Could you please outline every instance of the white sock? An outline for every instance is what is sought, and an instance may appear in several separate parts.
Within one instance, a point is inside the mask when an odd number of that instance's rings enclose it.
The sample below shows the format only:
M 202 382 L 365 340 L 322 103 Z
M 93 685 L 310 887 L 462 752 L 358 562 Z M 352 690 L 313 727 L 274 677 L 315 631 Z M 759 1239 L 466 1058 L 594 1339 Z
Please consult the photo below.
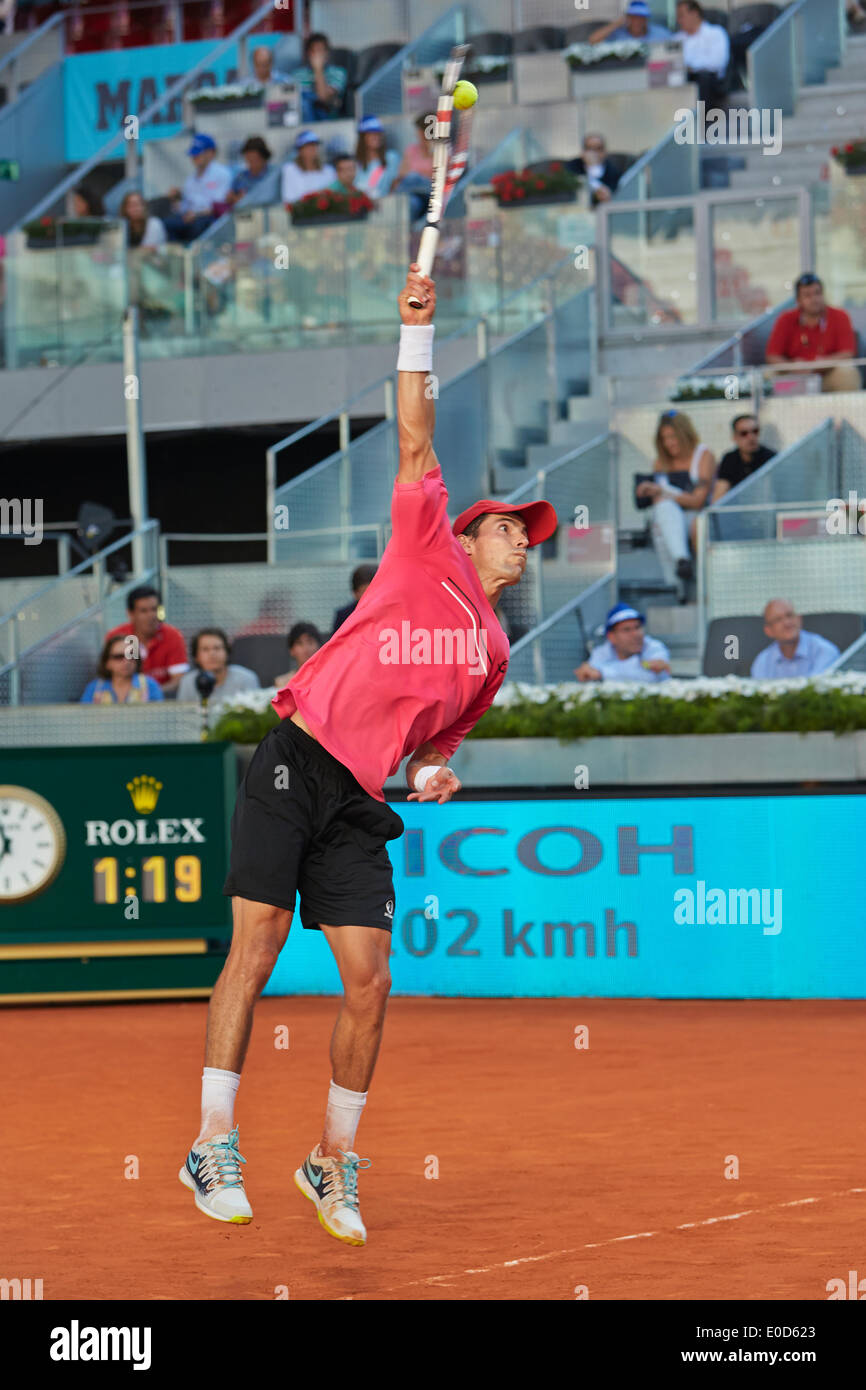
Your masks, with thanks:
M 234 1103 L 240 1080 L 240 1074 L 226 1070 L 204 1067 L 202 1075 L 201 1130 L 196 1142 L 216 1135 L 230 1132 L 234 1124 Z
M 340 1087 L 331 1079 L 324 1129 L 324 1144 L 329 1147 L 342 1149 L 347 1152 L 353 1151 L 355 1137 L 360 1119 L 367 1097 L 367 1092 L 360 1093 Z

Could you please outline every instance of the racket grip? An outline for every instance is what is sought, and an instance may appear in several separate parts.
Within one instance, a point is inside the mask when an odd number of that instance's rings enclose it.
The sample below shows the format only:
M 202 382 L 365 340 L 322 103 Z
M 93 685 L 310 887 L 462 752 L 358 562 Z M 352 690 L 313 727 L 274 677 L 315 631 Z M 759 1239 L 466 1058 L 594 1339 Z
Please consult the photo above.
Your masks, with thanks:
M 425 276 L 430 276 L 434 261 L 439 237 L 439 228 L 429 225 L 424 228 L 421 236 L 417 258 L 421 273 Z M 410 306 L 417 309 L 423 307 L 419 299 L 411 297 L 407 300 Z

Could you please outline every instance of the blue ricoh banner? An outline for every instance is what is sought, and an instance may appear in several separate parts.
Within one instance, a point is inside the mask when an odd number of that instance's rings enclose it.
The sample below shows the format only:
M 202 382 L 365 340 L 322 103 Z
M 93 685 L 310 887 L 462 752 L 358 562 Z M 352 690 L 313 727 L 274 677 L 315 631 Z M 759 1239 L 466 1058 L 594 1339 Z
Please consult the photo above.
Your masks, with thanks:
M 177 80 L 219 46 L 213 39 L 185 43 L 73 55 L 64 60 L 64 115 L 67 161 L 85 161 L 121 129 L 124 116 L 141 114 Z M 236 80 L 238 67 L 237 44 L 232 44 L 223 54 L 205 69 L 200 79 L 200 85 L 217 85 Z M 172 102 L 158 120 L 140 128 L 140 138 L 150 139 L 175 135 L 182 131 L 182 104 L 180 98 Z M 255 36 L 250 46 L 274 47 L 282 35 Z
M 392 966 L 394 993 L 461 996 L 754 997 L 866 997 L 866 916 L 860 867 L 866 834 L 864 799 L 856 795 L 529 799 L 395 805 L 407 832 L 388 846 L 396 874 Z M 334 961 L 320 933 L 302 930 L 298 914 L 267 990 L 274 994 L 340 992 Z

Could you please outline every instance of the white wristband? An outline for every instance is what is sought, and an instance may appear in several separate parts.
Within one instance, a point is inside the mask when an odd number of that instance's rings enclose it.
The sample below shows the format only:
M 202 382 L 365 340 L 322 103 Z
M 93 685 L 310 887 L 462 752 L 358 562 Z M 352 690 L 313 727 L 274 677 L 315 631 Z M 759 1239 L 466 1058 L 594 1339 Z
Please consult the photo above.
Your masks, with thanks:
M 401 324 L 400 341 L 397 367 L 397 371 L 420 372 L 432 372 L 432 350 L 435 325 L 411 325 Z
M 436 774 L 443 771 L 451 771 L 449 769 L 435 765 L 426 765 L 417 772 L 414 779 L 414 787 L 419 792 L 423 792 L 429 780 Z

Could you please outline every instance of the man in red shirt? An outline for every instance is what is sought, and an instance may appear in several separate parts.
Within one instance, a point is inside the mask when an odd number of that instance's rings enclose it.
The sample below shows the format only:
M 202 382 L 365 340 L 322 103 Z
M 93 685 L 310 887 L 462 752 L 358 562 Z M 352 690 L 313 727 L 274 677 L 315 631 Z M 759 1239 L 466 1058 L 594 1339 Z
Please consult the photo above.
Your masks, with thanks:
M 133 635 L 137 638 L 142 662 L 141 671 L 157 681 L 164 694 L 175 690 L 182 676 L 189 668 L 184 638 L 178 629 L 159 619 L 161 597 L 157 589 L 147 586 L 139 586 L 130 591 L 126 604 L 131 620 L 111 630 L 105 638 L 123 635 Z
M 323 932 L 339 969 L 345 995 L 331 1042 L 332 1077 L 321 1141 L 295 1172 L 295 1184 L 315 1205 L 326 1232 L 352 1246 L 366 1243 L 357 1190 L 359 1168 L 370 1166 L 354 1150 L 355 1136 L 377 1057 L 390 985 L 391 930 L 395 912 L 393 874 L 385 843 L 403 834 L 403 822 L 385 800 L 382 786 L 408 753 L 409 800 L 447 802 L 462 786 L 447 760 L 490 705 L 506 674 L 510 646 L 494 611 L 504 591 L 524 577 L 528 547 L 544 542 L 557 527 L 556 512 L 545 500 L 514 506 L 488 499 L 476 503 L 449 525 L 448 496 L 433 446 L 435 407 L 427 388 L 432 368 L 434 284 L 413 265 L 398 301 L 402 323 L 398 367 L 399 469 L 391 499 L 392 535 L 373 579 L 350 616 L 273 699 L 282 722 L 262 739 L 240 789 L 232 822 L 232 854 L 224 891 L 233 896 L 234 931 L 231 950 L 210 1002 L 200 1132 L 179 1175 L 201 1211 L 220 1221 L 247 1223 L 253 1218 L 244 1187 L 233 1108 L 257 999 L 287 938 L 298 890 L 302 927 Z M 410 295 L 424 306 L 411 308 Z
M 860 390 L 862 384 L 859 368 L 844 362 L 857 356 L 856 338 L 850 318 L 844 310 L 826 306 L 822 281 L 812 273 L 800 276 L 795 285 L 796 307 L 781 313 L 774 324 L 766 349 L 766 361 L 771 364 L 785 364 L 789 371 L 792 364 L 805 364 L 795 370 L 821 371 L 823 392 Z M 817 368 L 813 365 L 817 360 L 841 362 L 839 366 Z

